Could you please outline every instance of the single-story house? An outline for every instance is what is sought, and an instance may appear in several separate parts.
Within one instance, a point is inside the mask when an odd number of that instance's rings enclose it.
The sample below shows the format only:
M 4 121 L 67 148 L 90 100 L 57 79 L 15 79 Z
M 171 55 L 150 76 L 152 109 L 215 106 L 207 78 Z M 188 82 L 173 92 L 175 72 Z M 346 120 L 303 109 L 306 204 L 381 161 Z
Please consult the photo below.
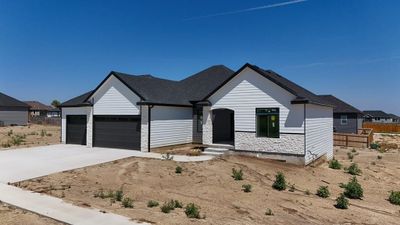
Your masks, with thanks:
M 391 114 L 387 114 L 392 118 L 392 122 L 395 123 L 400 123 L 400 117 L 394 114 L 390 113 Z
M 28 105 L 23 102 L 9 96 L 0 92 L 0 125 L 4 126 L 11 125 L 27 125 L 28 121 L 28 115 L 29 105 Z
M 250 64 L 246 64 L 235 72 L 222 65 L 213 66 L 180 81 L 167 80 L 148 75 L 131 75 L 112 71 L 95 89 L 61 104 L 62 114 L 62 142 L 69 144 L 80 144 L 89 146 L 121 148 L 149 152 L 152 148 L 189 143 L 200 143 L 206 146 L 230 149 L 234 152 L 250 153 L 263 157 L 279 159 L 298 164 L 306 165 L 320 157 L 333 158 L 333 107 L 318 96 L 270 70 L 265 70 Z
M 358 129 L 362 129 L 363 117 L 363 113 L 359 110 L 353 106 L 343 101 L 332 95 L 319 95 L 322 99 L 326 101 L 326 103 L 334 106 L 333 113 L 333 126 L 334 132 L 345 133 L 351 133 L 358 134 Z
M 29 116 L 32 117 L 60 117 L 60 109 L 49 106 L 42 103 L 38 101 L 26 101 L 24 102 L 30 106 L 29 112 Z
M 369 122 L 386 123 L 392 123 L 393 121 L 391 116 L 383 111 L 379 110 L 365 110 L 367 111 L 363 111 L 364 115 L 364 121 Z

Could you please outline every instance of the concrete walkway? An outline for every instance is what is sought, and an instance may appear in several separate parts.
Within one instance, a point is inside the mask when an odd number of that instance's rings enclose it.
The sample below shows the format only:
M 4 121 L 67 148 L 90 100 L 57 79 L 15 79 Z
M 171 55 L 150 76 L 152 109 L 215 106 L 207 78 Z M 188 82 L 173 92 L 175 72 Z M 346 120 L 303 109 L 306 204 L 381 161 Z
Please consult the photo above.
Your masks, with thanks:
M 0 201 L 68 224 L 79 225 L 130 225 L 147 224 L 133 221 L 126 217 L 110 213 L 103 213 L 96 209 L 83 208 L 65 202 L 61 199 L 24 190 L 7 184 L 51 174 L 112 161 L 129 157 L 137 157 L 158 159 L 162 159 L 162 155 L 157 153 L 144 153 L 139 151 L 103 148 L 88 148 L 84 146 L 76 145 L 54 145 L 4 151 L 0 151 Z M 200 156 L 190 156 L 174 155 L 173 160 L 181 162 L 192 162 L 209 160 L 214 157 L 208 155 Z

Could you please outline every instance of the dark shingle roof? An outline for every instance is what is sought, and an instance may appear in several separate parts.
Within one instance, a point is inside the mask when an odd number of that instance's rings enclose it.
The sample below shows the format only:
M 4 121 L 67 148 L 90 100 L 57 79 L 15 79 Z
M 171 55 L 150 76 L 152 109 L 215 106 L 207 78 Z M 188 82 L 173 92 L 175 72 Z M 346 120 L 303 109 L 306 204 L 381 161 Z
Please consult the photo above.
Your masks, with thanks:
M 391 118 L 395 119 L 399 119 L 400 117 L 394 114 L 390 113 L 388 114 Z
M 60 106 L 61 107 L 67 107 L 84 106 L 88 106 L 92 105 L 90 103 L 85 101 L 92 93 L 93 91 L 94 90 L 87 92 L 86 93 L 71 99 L 67 101 L 62 103 Z
M 25 103 L 9 96 L 5 94 L 0 92 L 0 107 L 23 107 L 30 108 L 28 107 L 30 106 Z
M 23 101 L 30 106 L 30 110 L 36 110 L 51 111 L 53 108 L 50 106 L 49 106 L 37 101 Z
M 384 112 L 380 110 L 367 110 L 363 111 L 363 112 L 365 116 L 380 117 L 390 117 L 389 115 Z
M 333 112 L 336 113 L 352 113 L 363 114 L 361 111 L 349 104 L 339 99 L 332 95 L 319 95 L 319 97 L 323 99 L 326 103 L 334 106 Z

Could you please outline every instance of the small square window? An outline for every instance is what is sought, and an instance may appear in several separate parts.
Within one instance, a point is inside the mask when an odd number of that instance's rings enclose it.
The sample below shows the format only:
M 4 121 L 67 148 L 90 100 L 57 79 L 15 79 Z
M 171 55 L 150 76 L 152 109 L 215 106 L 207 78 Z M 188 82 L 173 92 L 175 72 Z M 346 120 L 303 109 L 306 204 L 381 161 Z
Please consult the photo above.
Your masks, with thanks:
M 341 115 L 340 120 L 341 125 L 347 125 L 348 124 L 348 120 L 347 115 Z

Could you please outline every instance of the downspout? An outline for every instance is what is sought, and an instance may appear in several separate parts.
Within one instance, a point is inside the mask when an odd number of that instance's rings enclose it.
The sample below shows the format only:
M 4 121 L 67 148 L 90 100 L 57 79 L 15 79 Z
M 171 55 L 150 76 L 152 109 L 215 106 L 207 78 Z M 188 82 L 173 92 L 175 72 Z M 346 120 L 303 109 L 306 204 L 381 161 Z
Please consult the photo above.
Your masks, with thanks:
M 150 152 L 151 146 L 150 147 L 151 141 L 150 139 L 151 135 L 151 109 L 155 106 L 153 105 L 148 105 L 148 152 Z

